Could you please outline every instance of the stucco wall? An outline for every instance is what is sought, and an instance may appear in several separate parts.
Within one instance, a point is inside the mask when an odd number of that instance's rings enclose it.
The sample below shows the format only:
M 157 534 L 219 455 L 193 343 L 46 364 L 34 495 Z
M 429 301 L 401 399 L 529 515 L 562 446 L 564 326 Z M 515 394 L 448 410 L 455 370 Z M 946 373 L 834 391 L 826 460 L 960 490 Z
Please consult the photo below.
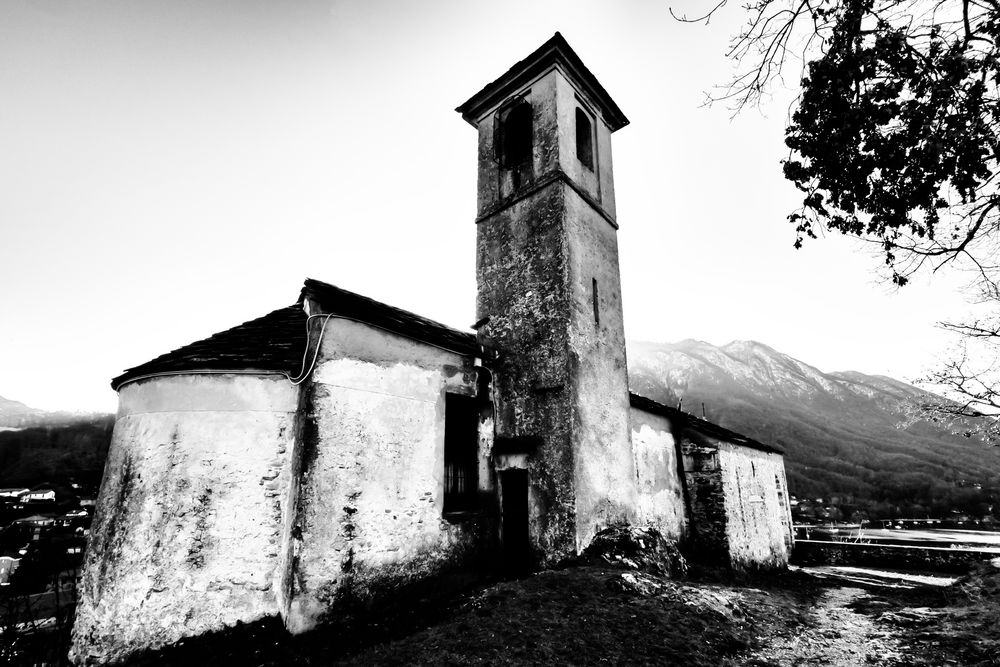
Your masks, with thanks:
M 309 390 L 308 414 L 302 437 L 302 472 L 293 537 L 292 593 L 286 624 L 294 633 L 307 630 L 356 602 L 366 602 L 440 570 L 469 560 L 491 535 L 491 519 L 486 516 L 451 520 L 443 515 L 445 393 L 476 394 L 478 376 L 470 359 L 350 321 L 330 320 Z M 480 489 L 487 492 L 494 484 L 490 475 L 480 475 Z M 481 444 L 481 458 L 490 455 Z
M 282 569 L 282 523 L 288 508 L 284 497 L 289 485 L 289 459 L 293 444 L 297 389 L 281 376 L 193 375 L 151 379 L 124 385 L 80 585 L 72 652 L 75 660 L 101 662 L 121 659 L 133 651 L 171 643 L 179 639 L 278 613 L 276 577 Z
M 559 185 L 566 200 L 564 212 L 569 251 L 569 309 L 570 313 L 569 358 L 574 406 L 573 434 L 575 467 L 577 550 L 585 548 L 598 530 L 613 523 L 633 521 L 636 504 L 636 470 L 630 440 L 628 382 L 616 229 L 571 187 Z
M 599 107 L 577 90 L 560 71 L 555 77 L 558 113 L 560 117 L 558 149 L 559 159 L 559 167 L 565 173 L 597 202 L 613 218 L 616 214 L 615 199 L 612 172 L 611 143 L 611 133 L 600 114 Z M 576 121 L 575 116 L 577 107 L 583 109 L 593 122 L 593 169 L 589 169 L 577 158 L 576 143 Z M 581 104 L 578 98 L 585 99 L 586 104 Z
M 676 445 L 669 420 L 662 416 L 653 414 L 632 407 L 630 415 L 632 448 L 634 452 L 637 483 L 637 496 L 636 517 L 638 524 L 655 527 L 665 538 L 680 541 L 686 537 L 687 521 L 683 487 L 678 466 Z
M 722 442 L 718 446 L 719 461 L 725 500 L 730 561 L 736 567 L 781 567 L 787 564 L 789 558 L 788 525 L 782 520 L 788 511 L 784 500 L 779 497 L 778 487 L 785 488 L 783 456 Z

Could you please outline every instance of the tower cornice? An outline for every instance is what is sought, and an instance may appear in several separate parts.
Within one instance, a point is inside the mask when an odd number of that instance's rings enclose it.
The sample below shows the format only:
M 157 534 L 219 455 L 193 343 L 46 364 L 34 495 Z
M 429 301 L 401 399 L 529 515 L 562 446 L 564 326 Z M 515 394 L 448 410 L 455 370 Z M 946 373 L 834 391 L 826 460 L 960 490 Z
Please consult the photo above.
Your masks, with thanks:
M 456 109 L 468 123 L 476 126 L 483 115 L 552 67 L 557 65 L 598 108 L 611 132 L 616 131 L 630 122 L 595 76 L 584 64 L 560 33 L 556 32 L 553 36 L 527 57 L 517 63 L 499 78 L 488 84 Z
M 516 193 L 492 207 L 476 218 L 475 223 L 478 224 L 496 215 L 554 183 L 564 183 L 580 196 L 590 206 L 609 224 L 616 230 L 620 228 L 614 217 L 597 201 L 574 181 L 570 176 L 560 169 L 555 169 L 532 186 Z

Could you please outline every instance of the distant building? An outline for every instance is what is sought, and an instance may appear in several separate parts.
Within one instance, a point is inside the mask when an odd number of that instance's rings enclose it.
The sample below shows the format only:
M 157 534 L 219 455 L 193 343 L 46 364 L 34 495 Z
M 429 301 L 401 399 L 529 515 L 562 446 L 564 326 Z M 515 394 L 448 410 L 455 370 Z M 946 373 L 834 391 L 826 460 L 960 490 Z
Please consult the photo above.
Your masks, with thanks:
M 654 526 L 670 539 L 687 540 L 702 557 L 738 567 L 782 567 L 787 561 L 791 537 L 784 467 L 780 451 L 628 392 L 610 136 L 629 121 L 561 36 L 557 35 L 457 109 L 479 132 L 476 332 L 463 332 L 318 281 L 308 280 L 295 303 L 131 369 L 112 382 L 121 400 L 79 593 L 72 657 L 79 662 L 105 662 L 233 624 L 278 615 L 292 633 L 308 630 L 344 610 L 455 567 L 547 567 L 580 553 L 602 529 L 624 523 Z
M 40 489 L 27 492 L 20 497 L 22 502 L 31 503 L 47 503 L 49 502 L 54 503 L 56 499 L 56 491 L 49 489 Z
M 0 556 L 0 585 L 8 585 L 10 577 L 17 569 L 20 563 L 20 559 L 7 556 Z

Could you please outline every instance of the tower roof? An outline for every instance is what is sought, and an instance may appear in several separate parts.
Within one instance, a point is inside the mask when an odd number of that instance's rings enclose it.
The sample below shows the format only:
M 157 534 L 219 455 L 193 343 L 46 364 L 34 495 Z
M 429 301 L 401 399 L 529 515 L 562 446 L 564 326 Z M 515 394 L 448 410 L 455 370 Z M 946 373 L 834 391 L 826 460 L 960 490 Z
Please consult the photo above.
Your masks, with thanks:
M 556 32 L 553 36 L 527 57 L 517 63 L 501 76 L 489 84 L 456 109 L 466 121 L 475 126 L 485 110 L 497 105 L 550 67 L 558 65 L 565 73 L 598 108 L 613 133 L 630 122 L 609 94 L 570 46 L 560 33 Z

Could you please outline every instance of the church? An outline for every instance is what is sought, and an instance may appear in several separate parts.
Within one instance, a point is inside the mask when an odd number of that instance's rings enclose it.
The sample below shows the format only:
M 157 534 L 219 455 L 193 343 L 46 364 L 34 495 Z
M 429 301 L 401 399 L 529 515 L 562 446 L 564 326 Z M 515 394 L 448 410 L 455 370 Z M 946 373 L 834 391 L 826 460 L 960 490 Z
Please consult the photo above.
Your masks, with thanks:
M 602 529 L 625 524 L 655 529 L 696 556 L 738 568 L 784 567 L 793 542 L 782 452 L 629 391 L 621 296 L 611 138 L 629 119 L 559 33 L 456 109 L 478 133 L 477 282 L 476 323 L 464 332 L 323 282 L 307 279 L 294 303 L 134 367 L 112 381 L 120 406 L 82 575 L 71 656 L 78 664 L 104 664 L 241 622 L 278 616 L 291 633 L 302 633 L 334 618 L 345 604 L 369 601 L 453 569 L 472 567 L 547 568 L 579 554 Z

